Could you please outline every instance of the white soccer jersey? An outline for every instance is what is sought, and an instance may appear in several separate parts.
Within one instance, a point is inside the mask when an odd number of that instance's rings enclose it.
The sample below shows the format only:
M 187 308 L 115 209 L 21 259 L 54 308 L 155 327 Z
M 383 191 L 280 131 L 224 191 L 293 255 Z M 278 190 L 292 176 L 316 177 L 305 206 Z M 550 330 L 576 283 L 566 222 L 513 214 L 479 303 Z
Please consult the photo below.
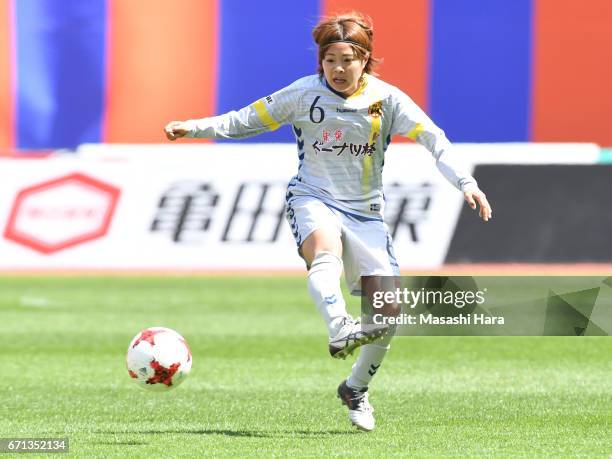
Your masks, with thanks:
M 382 173 L 385 151 L 394 135 L 403 135 L 415 140 L 431 152 L 440 171 L 457 188 L 463 190 L 477 185 L 473 178 L 451 162 L 451 145 L 444 134 L 414 102 L 401 90 L 370 75 L 365 75 L 357 92 L 346 98 L 332 90 L 321 75 L 312 75 L 300 79 L 288 86 L 238 111 L 233 111 L 219 116 L 189 121 L 190 127 L 189 137 L 218 138 L 242 138 L 277 129 L 284 124 L 291 124 L 297 143 L 299 163 L 298 173 L 291 181 L 288 188 L 288 196 L 314 196 L 342 210 L 369 217 L 380 218 L 384 205 L 382 185 Z

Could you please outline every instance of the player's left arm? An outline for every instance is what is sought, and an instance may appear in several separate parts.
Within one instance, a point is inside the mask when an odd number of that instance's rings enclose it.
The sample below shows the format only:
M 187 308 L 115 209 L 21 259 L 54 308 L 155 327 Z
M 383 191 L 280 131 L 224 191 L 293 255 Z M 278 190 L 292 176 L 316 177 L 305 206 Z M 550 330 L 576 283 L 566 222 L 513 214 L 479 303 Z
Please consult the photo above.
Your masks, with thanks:
M 488 221 L 492 216 L 492 208 L 486 197 L 485 193 L 481 190 L 473 176 L 466 171 L 462 162 L 454 150 L 452 145 L 440 128 L 436 126 L 426 114 L 405 94 L 399 91 L 393 95 L 394 103 L 393 123 L 391 134 L 399 134 L 407 137 L 424 146 L 432 155 L 436 161 L 437 168 L 450 183 L 463 192 L 465 200 L 472 209 L 479 209 L 479 215 L 484 221 Z

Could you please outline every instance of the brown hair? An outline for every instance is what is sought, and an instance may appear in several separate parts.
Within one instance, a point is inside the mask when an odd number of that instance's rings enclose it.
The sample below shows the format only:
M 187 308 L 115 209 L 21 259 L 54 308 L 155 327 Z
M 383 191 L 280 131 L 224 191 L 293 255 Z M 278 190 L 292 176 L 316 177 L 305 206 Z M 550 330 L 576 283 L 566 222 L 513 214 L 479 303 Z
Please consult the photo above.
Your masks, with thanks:
M 318 46 L 318 73 L 323 76 L 323 69 L 321 63 L 327 50 L 333 43 L 341 41 L 346 41 L 352 48 L 357 58 L 362 60 L 367 58 L 367 62 L 365 67 L 364 72 L 377 76 L 373 71 L 373 67 L 380 63 L 380 59 L 374 58 L 372 54 L 373 48 L 373 27 L 371 19 L 357 12 L 350 12 L 344 14 L 327 17 L 323 17 L 313 30 L 312 34 L 315 42 Z

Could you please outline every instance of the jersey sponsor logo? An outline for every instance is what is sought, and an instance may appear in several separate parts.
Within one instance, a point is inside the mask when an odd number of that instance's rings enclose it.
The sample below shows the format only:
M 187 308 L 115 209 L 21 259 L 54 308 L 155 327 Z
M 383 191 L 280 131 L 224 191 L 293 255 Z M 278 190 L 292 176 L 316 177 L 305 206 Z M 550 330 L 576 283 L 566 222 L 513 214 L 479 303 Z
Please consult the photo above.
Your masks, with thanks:
M 381 205 L 378 203 L 374 203 L 376 204 L 370 204 L 370 211 L 375 212 L 377 212 L 381 210 Z
M 334 153 L 339 156 L 346 152 L 346 153 L 356 157 L 363 156 L 372 156 L 376 151 L 376 144 L 374 143 L 357 144 L 344 142 L 341 144 L 333 144 L 328 146 L 317 138 L 312 145 L 313 150 L 317 156 L 320 152 L 327 153 Z
M 332 132 L 325 129 L 324 129 L 321 134 L 321 139 L 323 143 L 327 143 L 328 142 L 332 139 Z M 341 141 L 344 135 L 344 133 L 341 129 L 337 128 L 333 133 L 333 140 L 337 141 Z
M 272 104 L 273 102 L 273 98 L 270 96 L 266 96 L 265 99 L 268 103 L 268 104 Z
M 339 113 L 355 113 L 359 110 L 356 109 L 344 108 L 336 108 L 336 111 Z

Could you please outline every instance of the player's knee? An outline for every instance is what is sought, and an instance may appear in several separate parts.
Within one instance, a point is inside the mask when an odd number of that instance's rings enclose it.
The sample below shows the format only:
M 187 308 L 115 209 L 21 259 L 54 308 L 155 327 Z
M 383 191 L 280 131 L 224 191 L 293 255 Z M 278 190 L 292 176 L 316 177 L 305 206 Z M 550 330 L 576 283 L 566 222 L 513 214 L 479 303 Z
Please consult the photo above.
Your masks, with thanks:
M 335 234 L 329 234 L 329 231 L 316 230 L 307 237 L 300 247 L 300 254 L 305 260 L 308 266 L 312 266 L 315 258 L 319 253 L 328 252 L 340 257 L 342 252 L 342 245 L 339 236 Z
M 336 277 L 340 277 L 343 269 L 343 263 L 341 258 L 333 252 L 327 251 L 319 251 L 313 258 L 309 270 L 309 278 L 314 274 L 321 272 L 326 272 Z

